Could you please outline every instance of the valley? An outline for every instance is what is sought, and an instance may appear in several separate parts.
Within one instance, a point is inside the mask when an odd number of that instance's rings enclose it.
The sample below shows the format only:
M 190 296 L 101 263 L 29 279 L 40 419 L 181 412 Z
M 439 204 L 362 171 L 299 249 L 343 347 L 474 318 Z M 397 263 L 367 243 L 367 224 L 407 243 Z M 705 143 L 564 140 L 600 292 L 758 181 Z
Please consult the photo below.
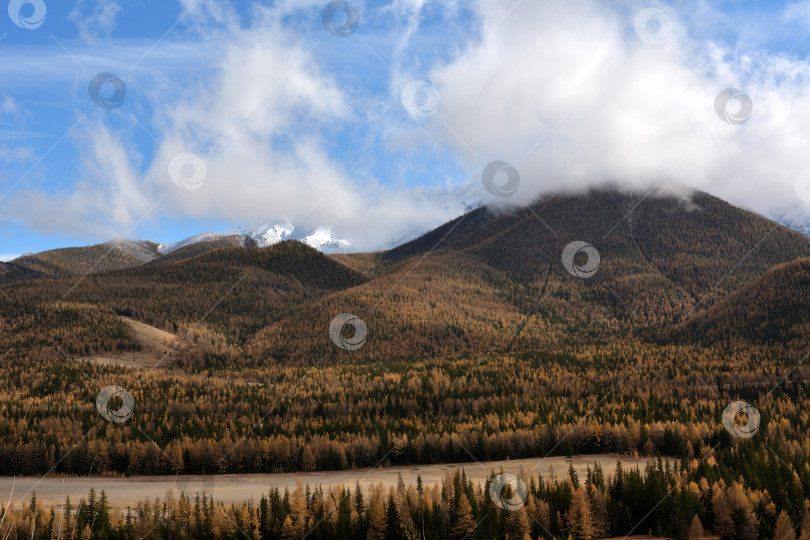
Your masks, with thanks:
M 810 1 L 386 0 L 9 0 L 0 41 L 0 391 L 0 540 L 810 540 L 810 122 Z
M 445 464 L 338 471 L 269 474 L 265 473 L 243 474 L 113 477 L 20 477 L 14 478 L 0 477 L 0 495 L 24 503 L 28 497 L 17 498 L 35 492 L 39 500 L 48 505 L 60 505 L 66 496 L 77 502 L 93 488 L 98 492 L 105 491 L 112 509 L 121 512 L 128 506 L 134 506 L 140 501 L 163 497 L 171 490 L 176 496 L 183 492 L 194 498 L 198 491 L 226 504 L 237 504 L 247 501 L 257 501 L 271 489 L 294 491 L 299 483 L 310 488 L 322 487 L 326 490 L 337 486 L 353 487 L 359 483 L 366 491 L 380 483 L 385 490 L 396 487 L 400 477 L 408 485 L 415 485 L 419 476 L 427 487 L 441 484 L 447 474 L 463 470 L 472 481 L 483 483 L 492 472 L 498 474 L 502 471 L 524 477 L 541 475 L 550 477 L 567 475 L 570 464 L 584 478 L 588 467 L 598 462 L 607 475 L 615 473 L 617 460 L 627 469 L 637 467 L 643 470 L 648 460 L 615 454 L 577 456 L 571 459 L 559 457 Z
M 446 493 L 466 493 L 475 520 L 498 514 L 490 534 L 505 527 L 564 535 L 576 497 L 586 498 L 601 517 L 602 531 L 629 533 L 635 523 L 654 533 L 683 537 L 695 517 L 722 528 L 712 516 L 726 509 L 772 528 L 780 511 L 799 524 L 810 492 L 809 370 L 805 338 L 809 322 L 810 238 L 699 191 L 686 199 L 662 193 L 650 198 L 605 188 L 580 195 L 550 195 L 526 209 L 479 208 L 388 252 L 328 255 L 293 240 L 263 247 L 232 239 L 196 242 L 149 260 L 95 269 L 86 251 L 50 254 L 7 265 L 0 306 L 0 412 L 0 474 L 33 488 L 33 478 L 48 473 L 37 489 L 41 503 L 56 504 L 62 480 L 85 502 L 90 485 L 112 506 L 125 499 L 150 515 L 148 498 L 161 497 L 178 476 L 215 480 L 215 500 L 200 513 L 240 523 L 242 513 L 281 531 L 287 518 L 318 521 L 328 508 L 360 527 L 378 511 L 371 501 L 356 516 L 339 505 L 367 469 L 384 487 L 363 492 L 409 521 L 426 509 L 438 516 L 437 530 L 452 522 L 461 502 Z M 494 508 L 487 496 L 491 467 L 539 464 L 528 478 L 529 505 L 513 515 Z M 761 417 L 750 440 L 724 426 L 723 410 L 739 400 L 753 405 Z M 134 410 L 116 420 L 96 402 L 103 388 L 129 395 Z M 598 268 L 584 274 L 585 260 L 565 261 L 563 253 L 575 241 L 598 251 Z M 430 499 L 414 497 L 414 471 L 424 472 L 423 482 L 440 482 Z M 324 491 L 303 492 L 290 486 L 298 479 L 323 479 Z M 448 463 L 488 462 L 487 471 L 470 466 L 444 480 Z M 254 503 L 262 492 L 278 508 L 263 518 Z M 186 502 L 176 491 L 164 503 L 180 512 Z M 617 455 L 640 471 L 613 472 Z M 601 462 L 597 481 L 581 466 Z M 283 503 L 285 488 L 306 504 Z M 568 459 L 579 465 L 572 476 L 567 468 Z M 339 321 L 363 321 L 352 329 Z M 405 484 L 392 483 L 401 470 Z

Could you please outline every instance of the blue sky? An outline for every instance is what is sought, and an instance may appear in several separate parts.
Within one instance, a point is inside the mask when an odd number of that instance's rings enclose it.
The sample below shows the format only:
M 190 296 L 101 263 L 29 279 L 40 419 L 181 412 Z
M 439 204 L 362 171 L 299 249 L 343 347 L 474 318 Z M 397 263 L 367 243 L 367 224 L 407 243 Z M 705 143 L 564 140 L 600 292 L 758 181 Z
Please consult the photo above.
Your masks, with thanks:
M 801 120 L 810 104 L 807 97 L 810 8 L 808 2 L 537 2 L 533 0 L 353 2 L 361 23 L 347 38 L 330 34 L 321 22 L 325 1 L 237 2 L 206 0 L 41 0 L 48 10 L 40 27 L 23 29 L 3 13 L 0 31 L 3 59 L 0 71 L 0 257 L 122 237 L 170 242 L 204 231 L 224 231 L 284 218 L 303 228 L 330 227 L 360 249 L 374 249 L 413 231 L 425 230 L 461 213 L 467 203 L 488 199 L 480 184 L 480 171 L 489 160 L 505 159 L 522 171 L 521 192 L 510 203 L 524 204 L 548 190 L 581 189 L 610 179 L 641 189 L 664 175 L 769 215 L 802 203 L 794 191 L 795 177 L 810 165 L 803 162 L 810 135 Z M 727 87 L 741 87 L 753 97 L 755 115 L 742 129 L 731 129 L 711 113 L 715 94 Z M 88 96 L 89 81 L 105 71 L 126 83 L 125 102 L 114 110 L 100 107 Z M 633 29 L 638 13 L 652 6 L 674 23 L 664 45 L 649 45 Z M 402 103 L 402 89 L 412 80 L 424 80 L 437 88 L 438 107 L 423 115 L 409 113 Z M 173 158 L 194 154 L 205 164 L 204 184 L 193 190 L 171 181 Z M 33 0 L 21 5 L 23 20 L 35 14 Z

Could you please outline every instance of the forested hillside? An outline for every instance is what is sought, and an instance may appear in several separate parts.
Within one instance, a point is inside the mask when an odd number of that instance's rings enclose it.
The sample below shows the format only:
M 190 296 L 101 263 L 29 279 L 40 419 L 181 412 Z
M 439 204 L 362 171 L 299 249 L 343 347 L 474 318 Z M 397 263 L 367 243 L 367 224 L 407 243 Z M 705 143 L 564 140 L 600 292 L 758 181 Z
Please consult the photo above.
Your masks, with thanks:
M 0 263 L 0 282 L 9 283 L 22 280 L 76 277 L 88 274 L 137 266 L 147 263 L 159 256 L 157 243 L 149 242 L 134 242 L 122 240 L 84 247 L 52 250 L 30 255 L 25 255 L 7 263 Z
M 659 514 L 644 529 L 684 538 L 694 517 L 719 534 L 725 524 L 717 518 L 723 496 L 764 537 L 771 537 L 782 510 L 795 525 L 802 521 L 810 492 L 810 406 L 804 335 L 810 321 L 810 299 L 806 294 L 810 239 L 701 192 L 687 199 L 601 190 L 575 196 L 549 196 L 531 207 L 506 212 L 481 207 L 412 242 L 383 253 L 327 256 L 294 241 L 263 248 L 204 246 L 142 265 L 71 277 L 19 281 L 0 286 L 0 474 L 158 474 L 322 470 L 347 468 L 611 452 L 673 459 L 679 466 L 632 480 L 648 500 L 658 495 L 662 485 L 675 488 L 681 515 Z M 94 362 L 93 357 L 119 358 L 141 346 L 121 315 L 169 332 L 178 339 L 151 369 L 134 369 Z M 555 487 L 533 487 L 535 500 L 557 501 L 547 523 L 553 534 L 588 538 L 571 530 L 565 515 L 576 496 L 594 512 L 602 503 L 594 491 L 563 482 Z M 756 406 L 762 421 L 751 439 L 734 438 L 722 424 L 724 408 L 740 399 Z M 123 423 L 108 422 L 96 412 L 98 391 L 113 384 L 132 394 L 136 411 Z M 601 263 L 590 277 L 575 276 L 562 262 L 564 250 L 573 241 L 585 241 L 597 249 Z M 443 493 L 428 506 L 437 530 L 459 532 L 460 498 Z M 605 484 L 601 497 L 612 514 L 604 534 L 626 534 L 635 515 L 618 517 L 619 489 Z M 368 334 L 352 337 L 351 326 L 330 335 L 330 325 L 344 312 L 361 319 Z M 480 521 L 483 496 L 472 487 L 464 487 L 471 518 Z M 422 507 L 401 493 L 393 498 L 402 517 Z M 369 508 L 351 515 L 351 527 L 368 527 Z M 735 530 L 727 538 L 747 538 L 748 532 Z M 285 516 L 269 528 L 285 529 Z M 530 524 L 531 538 L 544 535 Z
M 785 347 L 796 350 L 807 350 L 810 333 L 808 310 L 810 303 L 810 259 L 803 259 L 778 266 L 766 273 L 761 279 L 742 288 L 695 317 L 687 323 L 681 333 L 689 339 L 700 340 L 707 343 L 716 342 L 745 342 L 749 341 L 774 347 Z

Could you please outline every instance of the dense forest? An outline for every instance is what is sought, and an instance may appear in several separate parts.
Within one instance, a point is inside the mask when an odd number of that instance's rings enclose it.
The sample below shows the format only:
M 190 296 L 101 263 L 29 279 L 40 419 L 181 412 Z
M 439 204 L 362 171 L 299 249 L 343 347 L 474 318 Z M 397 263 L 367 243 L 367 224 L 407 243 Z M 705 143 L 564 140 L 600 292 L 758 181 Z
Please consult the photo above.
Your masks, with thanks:
M 638 197 L 607 191 L 576 197 L 551 197 L 528 209 L 507 213 L 481 208 L 391 252 L 329 257 L 294 241 L 265 248 L 197 246 L 180 257 L 77 273 L 70 269 L 69 254 L 48 255 L 60 269 L 46 279 L 14 279 L 0 288 L 0 474 L 198 474 L 305 471 L 616 452 L 650 457 L 655 466 L 615 478 L 532 479 L 525 514 L 496 512 L 479 524 L 480 538 L 583 537 L 627 533 L 630 523 L 644 517 L 643 531 L 683 538 L 696 523 L 726 538 L 773 538 L 779 522 L 800 525 L 810 500 L 810 375 L 804 338 L 809 323 L 810 239 L 701 193 L 691 199 L 652 198 L 640 204 Z M 474 486 L 462 477 L 414 495 L 410 487 L 376 495 L 381 504 L 367 507 L 355 488 L 345 490 L 350 511 L 340 531 L 376 538 L 464 537 L 463 529 L 487 517 L 487 486 Z M 100 537 L 130 537 L 139 518 L 159 524 L 162 537 L 179 537 L 222 515 L 249 527 L 249 536 L 275 538 L 306 526 L 335 495 L 316 491 L 303 495 L 303 512 L 294 494 L 268 494 L 268 509 L 227 507 L 201 500 L 193 522 L 173 512 L 197 502 L 184 498 L 145 503 L 126 520 L 113 512 L 89 529 Z M 590 279 L 575 278 L 560 263 L 560 254 L 571 239 L 585 239 L 599 247 L 602 263 Z M 173 334 L 177 343 L 158 351 L 151 364 L 136 368 L 117 365 L 145 347 L 124 317 Z M 751 440 L 736 438 L 722 424 L 724 408 L 739 399 L 755 406 L 762 420 Z M 111 384 L 126 390 L 136 404 L 131 418 L 111 423 L 98 411 L 97 396 Z M 355 313 L 368 329 L 368 337 L 356 351 L 338 346 L 329 325 L 341 313 Z M 11 514 L 19 530 L 47 531 L 51 516 L 34 501 L 28 512 Z M 397 515 L 392 531 L 370 526 L 381 511 Z M 571 525 L 586 509 L 596 525 L 578 533 Z M 724 529 L 723 499 L 738 530 Z M 82 535 L 88 524 L 77 509 L 71 517 Z M 207 532 L 234 535 L 234 528 L 202 526 Z M 88 254 L 82 251 L 77 268 L 86 271 Z M 634 514 L 646 507 L 653 517 Z

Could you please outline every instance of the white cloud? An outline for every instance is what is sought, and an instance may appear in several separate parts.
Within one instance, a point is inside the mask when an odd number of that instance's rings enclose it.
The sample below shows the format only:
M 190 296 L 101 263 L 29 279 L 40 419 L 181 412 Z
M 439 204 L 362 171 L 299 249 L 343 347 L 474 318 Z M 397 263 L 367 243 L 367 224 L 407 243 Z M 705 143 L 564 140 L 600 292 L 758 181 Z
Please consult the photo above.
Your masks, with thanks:
M 19 112 L 19 106 L 13 97 L 5 94 L 1 94 L 0 97 L 0 113 L 4 114 L 8 114 L 15 113 Z
M 782 14 L 782 23 L 799 23 L 805 30 L 810 21 L 810 2 L 806 1 L 802 1 L 789 3 L 785 8 Z
M 19 189 L 10 193 L 3 215 L 4 219 L 13 222 L 24 223 L 38 232 L 68 234 L 93 238 L 117 238 L 128 234 L 134 224 L 147 217 L 158 197 L 146 190 L 135 168 L 134 158 L 127 150 L 129 146 L 121 137 L 101 124 L 92 123 L 85 126 L 77 139 L 83 143 L 82 166 L 84 178 L 68 190 L 48 191 L 40 189 Z
M 0 144 L 0 162 L 16 162 L 21 163 L 31 158 L 33 152 L 30 148 L 22 147 L 10 147 Z
M 368 146 L 349 150 L 356 156 L 357 168 L 349 174 L 347 166 L 330 156 L 324 134 L 357 120 L 354 98 L 319 66 L 318 52 L 312 44 L 293 41 L 266 11 L 258 27 L 241 31 L 222 54 L 216 75 L 166 106 L 160 115 L 168 119 L 161 133 L 162 149 L 146 177 L 154 190 L 169 189 L 168 203 L 179 216 L 236 216 L 242 225 L 283 218 L 311 230 L 327 225 L 361 249 L 371 249 L 387 243 L 392 237 L 426 223 L 432 225 L 459 214 L 464 207 L 447 193 L 393 192 L 384 188 L 367 173 L 376 152 L 383 147 L 379 138 L 368 142 Z M 208 173 L 205 183 L 198 191 L 184 191 L 173 184 L 166 173 L 170 160 L 180 152 L 196 153 L 205 161 Z
M 526 202 L 547 191 L 584 188 L 609 179 L 643 189 L 668 177 L 766 213 L 796 202 L 792 183 L 798 172 L 810 166 L 806 151 L 810 142 L 810 126 L 804 117 L 810 110 L 810 96 L 804 91 L 810 78 L 810 65 L 803 60 L 756 50 L 740 56 L 716 43 L 692 40 L 678 18 L 668 44 L 658 47 L 645 44 L 633 32 L 634 13 L 589 0 L 521 2 L 505 17 L 513 2 L 478 2 L 479 15 L 485 22 L 481 41 L 473 44 L 464 55 L 433 71 L 432 78 L 439 88 L 443 104 L 433 121 L 445 140 L 464 156 L 472 177 L 490 160 L 501 159 L 515 164 L 523 180 L 515 200 Z M 713 107 L 718 92 L 736 86 L 751 96 L 755 107 L 752 118 L 742 126 L 727 125 L 719 119 Z
M 114 0 L 78 0 L 72 11 L 69 13 L 68 19 L 75 23 L 78 29 L 80 38 L 87 41 L 93 41 L 101 37 L 108 37 L 114 29 L 116 25 L 116 18 L 122 10 L 121 4 Z
M 366 38 L 358 34 L 340 42 L 293 31 L 286 18 L 302 8 L 313 12 L 323 2 L 283 0 L 272 7 L 254 6 L 246 28 L 228 3 L 211 0 L 183 0 L 187 23 L 206 39 L 205 43 L 163 43 L 131 74 L 153 120 L 142 117 L 161 144 L 154 159 L 144 164 L 127 135 L 95 123 L 81 138 L 84 178 L 70 191 L 50 193 L 31 191 L 16 195 L 14 217 L 44 230 L 57 228 L 97 238 L 119 236 L 141 219 L 164 193 L 169 193 L 158 211 L 175 220 L 235 217 L 243 225 L 284 218 L 312 230 L 328 226 L 359 249 L 376 249 L 399 237 L 454 218 L 473 197 L 454 184 L 418 189 L 395 185 L 399 170 L 427 167 L 424 156 L 444 155 L 450 169 L 460 160 L 481 197 L 487 197 L 478 180 L 485 163 L 497 159 L 514 163 L 523 178 L 513 202 L 528 202 L 546 191 L 583 189 L 610 180 L 643 190 L 668 177 L 767 214 L 797 203 L 792 180 L 810 164 L 805 155 L 810 139 L 810 96 L 806 92 L 810 69 L 806 61 L 762 49 L 714 42 L 693 33 L 692 6 L 670 13 L 675 26 L 668 42 L 659 48 L 642 42 L 633 31 L 636 9 L 586 0 L 535 2 L 480 0 L 471 6 L 477 18 L 469 21 L 471 42 L 456 56 L 428 68 L 408 57 L 409 47 L 418 45 L 425 11 L 439 5 L 427 0 L 397 0 L 385 8 L 361 9 L 362 17 L 392 15 L 396 37 L 392 53 L 396 74 L 390 74 L 388 95 L 379 96 L 379 88 L 355 87 L 358 74 L 340 78 L 325 63 L 336 58 L 351 64 L 358 54 L 373 55 L 360 45 L 344 57 L 323 51 Z M 441 92 L 441 104 L 435 117 L 396 128 L 386 141 L 380 139 L 405 116 L 399 104 L 398 88 L 414 77 L 429 79 Z M 207 179 L 201 189 L 186 192 L 173 184 L 167 173 L 170 160 L 181 151 L 199 155 L 207 164 Z M 713 110 L 717 94 L 727 87 L 738 87 L 753 98 L 754 114 L 742 127 L 724 124 Z M 108 54 L 122 73 L 143 53 L 136 47 L 121 47 Z M 174 82 L 171 58 L 200 72 L 191 85 Z M 373 174 L 381 153 L 396 154 L 384 179 Z M 75 52 L 88 65 L 104 64 L 85 50 Z M 444 14 L 456 14 L 459 5 L 455 1 L 439 3 Z M 348 131 L 362 144 L 338 144 Z M 718 13 L 700 1 L 697 8 L 718 20 Z M 0 70 L 24 73 L 26 61 Z M 165 69 L 158 75 L 144 74 L 158 65 Z M 207 62 L 198 63 L 202 49 Z

